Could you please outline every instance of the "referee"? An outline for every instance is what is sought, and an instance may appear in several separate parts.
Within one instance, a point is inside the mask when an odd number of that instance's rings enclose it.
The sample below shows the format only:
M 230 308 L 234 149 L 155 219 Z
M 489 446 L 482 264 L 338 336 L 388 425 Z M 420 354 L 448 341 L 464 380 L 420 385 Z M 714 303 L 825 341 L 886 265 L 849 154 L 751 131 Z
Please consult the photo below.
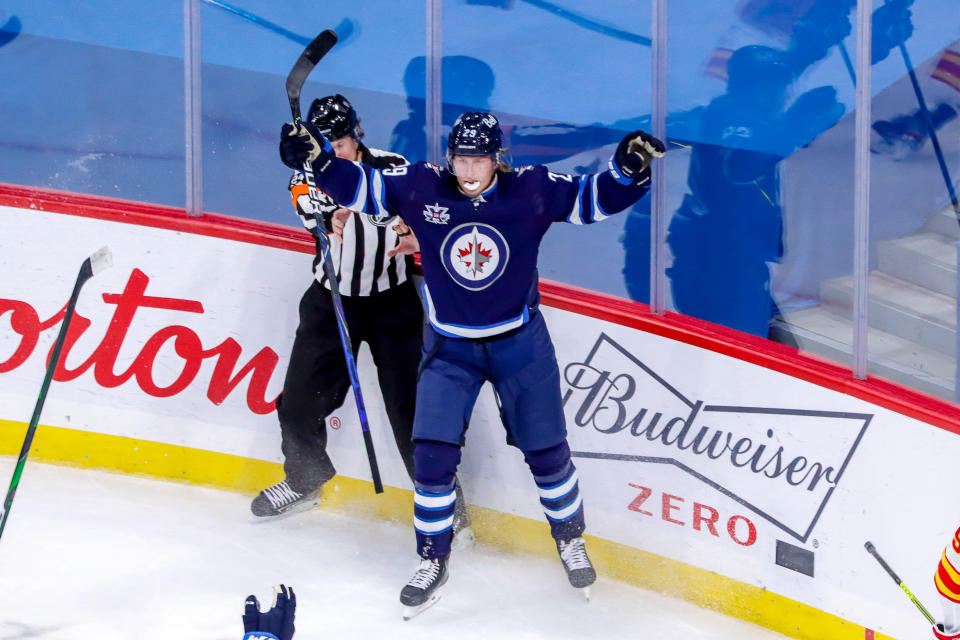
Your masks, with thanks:
M 411 255 L 391 255 L 399 240 L 397 229 L 373 224 L 367 216 L 352 216 L 353 222 L 344 230 L 342 243 L 330 242 L 331 256 L 338 278 L 346 322 L 356 356 L 361 342 L 367 341 L 377 368 L 379 383 L 396 442 L 409 476 L 413 479 L 413 446 L 411 438 L 423 325 L 422 307 L 411 278 L 412 259 Z M 319 239 L 313 266 L 315 278 L 299 303 L 299 319 L 283 389 L 276 403 L 281 430 L 285 480 L 261 491 L 250 505 L 255 519 L 269 519 L 306 510 L 318 504 L 323 484 L 337 473 L 326 451 L 326 418 L 343 403 L 350 385 L 330 291 L 331 284 L 323 272 Z M 363 135 L 355 108 L 340 94 L 314 100 L 307 116 L 331 142 L 338 157 L 381 169 L 408 163 L 402 156 L 366 147 L 361 141 Z M 316 228 L 315 211 L 319 213 L 325 227 L 330 231 L 330 219 L 339 206 L 323 193 L 317 206 L 310 199 L 304 174 L 295 171 L 289 184 L 294 206 L 305 227 Z

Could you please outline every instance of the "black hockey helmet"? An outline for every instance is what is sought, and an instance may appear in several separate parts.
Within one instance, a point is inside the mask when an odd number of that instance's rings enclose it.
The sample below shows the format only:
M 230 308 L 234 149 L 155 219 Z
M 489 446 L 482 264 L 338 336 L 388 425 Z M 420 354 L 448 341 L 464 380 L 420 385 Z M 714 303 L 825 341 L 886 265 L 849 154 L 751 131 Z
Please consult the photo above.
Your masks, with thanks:
M 792 82 L 794 74 L 786 56 L 782 51 L 761 45 L 746 45 L 733 52 L 727 62 L 728 82 L 731 88 L 736 89 L 749 86 L 764 85 L 769 85 L 780 88 L 784 88 Z
M 469 156 L 491 156 L 496 164 L 500 163 L 502 152 L 502 132 L 497 119 L 492 113 L 478 112 L 467 112 L 458 117 L 449 136 L 446 156 L 448 168 L 452 171 L 452 160 L 454 155 Z
M 356 111 L 350 102 L 340 94 L 316 99 L 312 102 L 309 110 L 307 120 L 318 127 L 321 133 L 330 140 L 336 140 L 347 136 L 351 136 L 358 140 L 362 137 L 363 133 L 359 126 L 359 118 Z

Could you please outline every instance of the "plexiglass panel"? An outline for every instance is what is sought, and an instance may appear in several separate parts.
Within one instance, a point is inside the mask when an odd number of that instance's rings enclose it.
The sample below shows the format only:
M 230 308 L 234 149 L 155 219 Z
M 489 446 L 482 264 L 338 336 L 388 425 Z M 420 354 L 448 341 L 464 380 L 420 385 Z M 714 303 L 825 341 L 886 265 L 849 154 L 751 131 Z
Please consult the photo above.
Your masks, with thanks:
M 287 196 L 290 171 L 278 160 L 277 143 L 281 124 L 292 119 L 285 91 L 285 78 L 304 48 L 319 32 L 332 27 L 340 37 L 339 42 L 311 73 L 301 94 L 301 109 L 305 118 L 314 99 L 338 93 L 347 97 L 358 111 L 367 146 L 390 149 L 395 127 L 402 128 L 408 117 L 408 85 L 422 98 L 424 79 L 408 72 L 411 62 L 422 58 L 425 45 L 425 10 L 422 2 L 386 3 L 373 0 L 341 0 L 326 2 L 321 6 L 304 0 L 276 3 L 265 0 L 245 0 L 241 3 L 206 0 L 203 4 L 203 73 L 204 209 L 290 225 L 300 225 Z
M 0 182 L 183 206 L 184 146 L 183 122 L 182 7 L 180 2 L 142 3 L 114 0 L 92 3 L 45 0 L 13 1 L 0 5 L 0 136 Z
M 870 270 L 868 279 L 869 345 L 868 371 L 949 400 L 956 400 L 957 241 L 960 236 L 956 192 L 960 171 L 960 27 L 956 2 L 939 0 L 920 3 L 898 2 L 874 3 L 873 24 L 874 65 L 871 134 L 871 187 Z M 833 284 L 834 296 L 845 299 L 849 284 L 841 279 Z
M 728 0 L 706 3 L 689 0 L 670 1 L 669 113 L 668 246 L 671 256 L 666 273 L 671 293 L 668 302 L 676 311 L 744 332 L 810 349 L 813 341 L 824 339 L 833 358 L 849 364 L 852 328 L 848 315 L 821 316 L 821 282 L 851 274 L 853 230 L 853 118 L 854 90 L 849 51 L 855 51 L 852 1 L 823 0 L 782 3 L 765 0 Z
M 504 0 L 470 0 L 443 4 L 443 122 L 445 135 L 459 113 L 468 109 L 491 109 L 501 118 L 509 156 L 512 165 L 547 164 L 557 172 L 586 173 L 603 169 L 623 135 L 637 128 L 649 129 L 650 103 L 650 3 L 605 1 L 566 4 Z M 635 212 L 625 212 L 600 223 L 584 227 L 556 223 L 541 244 L 540 276 L 624 297 L 635 274 L 623 272 L 634 248 L 642 255 L 641 262 L 649 262 L 649 244 L 626 247 L 624 229 Z M 649 228 L 649 199 L 636 206 Z

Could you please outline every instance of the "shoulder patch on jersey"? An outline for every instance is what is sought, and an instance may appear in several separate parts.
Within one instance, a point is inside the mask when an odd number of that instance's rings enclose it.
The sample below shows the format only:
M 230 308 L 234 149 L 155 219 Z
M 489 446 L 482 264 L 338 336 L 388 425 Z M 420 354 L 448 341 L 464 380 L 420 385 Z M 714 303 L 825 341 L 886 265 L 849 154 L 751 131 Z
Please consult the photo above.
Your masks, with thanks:
M 516 174 L 518 177 L 522 175 L 526 172 L 529 171 L 533 170 L 535 167 L 532 165 L 523 165 L 516 170 Z
M 450 214 L 446 212 L 450 209 L 449 208 L 440 206 L 438 202 L 432 205 L 425 205 L 425 209 L 422 212 L 426 221 L 436 224 L 447 224 L 450 218 Z
M 439 165 L 432 163 L 425 163 L 427 167 L 428 167 L 434 171 L 438 177 L 440 177 L 442 169 Z

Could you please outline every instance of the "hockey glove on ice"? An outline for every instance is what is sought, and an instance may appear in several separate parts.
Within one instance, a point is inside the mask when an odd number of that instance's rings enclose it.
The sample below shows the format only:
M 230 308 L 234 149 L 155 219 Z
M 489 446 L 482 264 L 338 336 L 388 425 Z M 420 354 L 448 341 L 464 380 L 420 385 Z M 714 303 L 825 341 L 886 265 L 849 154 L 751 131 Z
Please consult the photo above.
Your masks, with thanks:
M 324 171 L 335 154 L 331 144 L 311 122 L 301 122 L 299 126 L 286 122 L 282 127 L 279 148 L 281 160 L 287 166 L 295 170 L 302 170 L 304 162 L 308 161 L 312 164 L 319 161 L 321 165 L 320 170 Z
M 665 148 L 661 141 L 641 129 L 627 134 L 619 144 L 610 163 L 611 174 L 620 184 L 639 184 L 645 182 L 649 177 L 646 172 L 653 158 L 659 158 L 664 156 Z
M 253 595 L 248 596 L 245 603 L 245 610 L 242 616 L 245 634 L 244 640 L 292 640 L 295 631 L 294 622 L 296 603 L 296 597 L 292 588 L 281 585 L 274 587 L 274 600 L 271 609 L 261 614 L 259 600 Z
M 933 636 L 939 640 L 955 640 L 960 639 L 960 630 L 954 630 L 953 633 L 945 631 L 943 623 L 938 623 L 932 626 Z

